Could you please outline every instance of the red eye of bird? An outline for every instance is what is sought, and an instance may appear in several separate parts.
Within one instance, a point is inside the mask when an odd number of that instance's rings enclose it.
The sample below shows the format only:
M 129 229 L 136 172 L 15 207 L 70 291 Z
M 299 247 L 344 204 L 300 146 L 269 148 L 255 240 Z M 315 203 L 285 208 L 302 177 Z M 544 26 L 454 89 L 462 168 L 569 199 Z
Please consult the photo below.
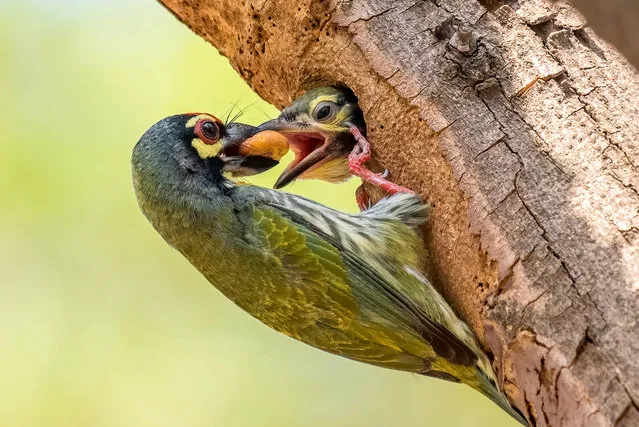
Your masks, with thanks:
M 220 137 L 220 129 L 218 124 L 214 122 L 207 120 L 203 120 L 198 122 L 195 128 L 195 134 L 206 144 L 212 145 L 218 142 Z

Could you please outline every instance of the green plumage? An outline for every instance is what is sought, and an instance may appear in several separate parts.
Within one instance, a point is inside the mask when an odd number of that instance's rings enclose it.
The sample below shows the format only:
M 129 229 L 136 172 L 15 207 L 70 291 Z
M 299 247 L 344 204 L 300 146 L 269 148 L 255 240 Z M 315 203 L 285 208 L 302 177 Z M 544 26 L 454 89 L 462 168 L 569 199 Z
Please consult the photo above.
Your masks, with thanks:
M 472 333 L 420 272 L 426 260 L 426 251 L 415 227 L 427 220 L 427 209 L 414 195 L 400 194 L 384 200 L 368 211 L 355 215 L 342 213 L 301 197 L 253 186 L 235 186 L 221 176 L 223 165 L 218 159 L 198 160 L 189 145 L 192 134 L 182 136 L 178 128 L 184 120 L 173 118 L 155 125 L 140 141 L 133 152 L 133 175 L 136 192 L 142 211 L 166 241 L 185 256 L 216 288 L 244 310 L 275 330 L 327 352 L 374 365 L 462 382 L 483 393 L 521 422 L 525 422 L 495 386 L 495 374 Z

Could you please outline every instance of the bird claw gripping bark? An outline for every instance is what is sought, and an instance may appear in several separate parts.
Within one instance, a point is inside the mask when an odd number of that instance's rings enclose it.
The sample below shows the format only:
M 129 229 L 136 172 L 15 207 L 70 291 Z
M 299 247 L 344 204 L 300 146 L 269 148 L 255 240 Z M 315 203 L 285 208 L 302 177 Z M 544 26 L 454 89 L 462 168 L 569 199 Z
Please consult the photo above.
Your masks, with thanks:
M 348 157 L 349 165 L 349 169 L 352 174 L 359 177 L 364 181 L 379 187 L 386 192 L 391 195 L 398 193 L 414 193 L 413 191 L 393 183 L 386 179 L 389 174 L 387 169 L 384 173 L 374 173 L 366 168 L 364 164 L 371 159 L 371 153 L 370 144 L 356 126 L 351 126 L 349 130 L 354 137 L 357 143 Z M 363 210 L 359 199 L 360 195 L 356 194 L 360 208 Z

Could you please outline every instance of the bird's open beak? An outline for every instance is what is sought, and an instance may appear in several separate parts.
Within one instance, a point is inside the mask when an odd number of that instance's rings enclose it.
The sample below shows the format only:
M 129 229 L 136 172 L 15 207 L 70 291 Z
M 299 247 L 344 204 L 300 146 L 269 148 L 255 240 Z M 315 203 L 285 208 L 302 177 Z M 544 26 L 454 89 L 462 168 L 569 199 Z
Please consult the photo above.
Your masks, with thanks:
M 232 124 L 227 127 L 227 133 L 222 139 L 222 148 L 220 152 L 220 157 L 224 163 L 224 171 L 229 172 L 234 176 L 248 176 L 261 173 L 279 164 L 279 160 L 288 152 L 288 142 L 284 136 L 274 131 L 261 131 L 257 128 L 250 126 L 238 124 Z
M 289 147 L 295 155 L 294 160 L 287 166 L 274 185 L 274 188 L 279 189 L 287 185 L 297 178 L 303 178 L 312 175 L 326 180 L 331 181 L 330 174 L 322 174 L 324 167 L 342 159 L 339 151 L 334 152 L 329 147 L 333 139 L 320 129 L 307 123 L 286 121 L 279 118 L 265 122 L 258 128 L 263 131 L 275 131 L 285 136 L 288 141 Z M 336 181 L 344 178 L 340 177 Z

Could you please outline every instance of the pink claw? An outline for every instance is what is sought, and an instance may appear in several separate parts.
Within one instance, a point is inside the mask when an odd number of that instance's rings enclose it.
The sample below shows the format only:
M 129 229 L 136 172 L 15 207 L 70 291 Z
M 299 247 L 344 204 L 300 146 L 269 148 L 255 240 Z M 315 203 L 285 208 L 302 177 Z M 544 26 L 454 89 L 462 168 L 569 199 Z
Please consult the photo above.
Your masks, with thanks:
M 348 157 L 350 173 L 358 177 L 367 182 L 379 187 L 386 192 L 391 195 L 398 193 L 414 193 L 413 191 L 393 183 L 385 179 L 388 175 L 387 171 L 381 174 L 374 173 L 367 169 L 364 164 L 371 159 L 371 153 L 370 144 L 367 139 L 363 136 L 357 127 L 351 125 L 350 131 L 357 143 Z

